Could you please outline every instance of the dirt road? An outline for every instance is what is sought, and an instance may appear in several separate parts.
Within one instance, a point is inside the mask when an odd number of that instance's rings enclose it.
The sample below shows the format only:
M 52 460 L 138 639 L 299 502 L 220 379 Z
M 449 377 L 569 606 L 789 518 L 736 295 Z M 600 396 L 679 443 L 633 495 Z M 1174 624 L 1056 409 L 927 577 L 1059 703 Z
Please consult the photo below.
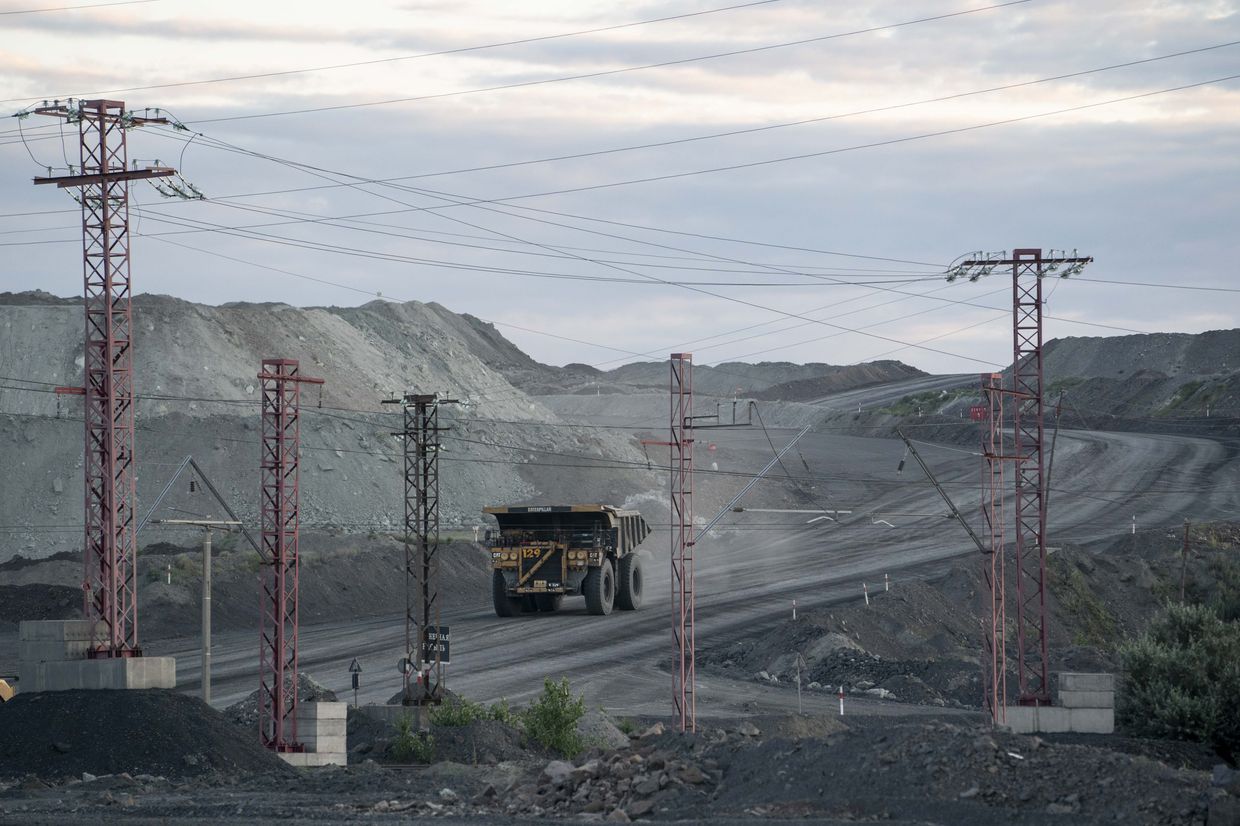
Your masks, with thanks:
M 947 510 L 911 463 L 901 475 L 895 470 L 904 448 L 892 440 L 814 433 L 802 442 L 795 476 L 811 469 L 816 485 L 807 498 L 855 513 L 839 522 L 808 523 L 803 514 L 729 514 L 722 529 L 697 546 L 697 632 L 699 645 L 744 635 L 790 610 L 794 597 L 802 607 L 862 598 L 862 581 L 880 588 L 884 572 L 895 582 L 936 575 L 946 560 L 975 553 L 960 527 L 943 517 Z M 545 675 L 568 675 L 591 703 L 621 714 L 666 714 L 670 679 L 664 667 L 671 653 L 666 533 L 658 533 L 645 543 L 651 554 L 647 600 L 640 612 L 588 617 L 580 599 L 569 599 L 559 614 L 499 620 L 487 604 L 454 604 L 447 582 L 444 621 L 452 627 L 453 645 L 447 683 L 456 690 L 478 699 L 521 699 L 538 689 Z M 1135 513 L 1141 527 L 1234 515 L 1237 506 L 1235 450 L 1208 439 L 1137 433 L 1061 432 L 1052 483 L 1051 540 L 1087 540 L 1123 532 Z M 301 668 L 344 696 L 349 661 L 356 656 L 363 666 L 361 701 L 382 703 L 398 689 L 397 661 L 403 653 L 401 618 L 302 627 Z M 218 634 L 215 649 L 214 693 L 217 705 L 227 705 L 256 688 L 256 632 Z M 795 695 L 699 674 L 699 715 L 732 714 L 795 705 Z M 978 457 L 965 450 L 927 446 L 924 455 L 969 515 L 976 513 Z M 752 472 L 772 455 L 764 432 L 751 428 L 713 433 L 720 467 Z M 190 691 L 199 679 L 196 641 L 151 647 L 150 653 L 178 656 L 180 685 Z M 847 392 L 848 403 L 878 403 L 909 388 Z M 707 484 L 735 490 L 737 477 L 704 475 Z M 632 406 L 619 410 L 611 399 L 609 412 L 597 418 L 634 419 Z M 832 705 L 834 697 L 820 695 L 807 701 L 812 707 Z M 699 515 L 713 515 L 699 504 Z

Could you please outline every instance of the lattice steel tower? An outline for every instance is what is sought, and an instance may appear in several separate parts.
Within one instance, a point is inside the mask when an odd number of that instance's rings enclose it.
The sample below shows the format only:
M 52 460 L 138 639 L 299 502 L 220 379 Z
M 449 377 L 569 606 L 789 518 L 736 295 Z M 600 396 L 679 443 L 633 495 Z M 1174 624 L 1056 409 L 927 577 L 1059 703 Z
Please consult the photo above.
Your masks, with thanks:
M 296 709 L 297 705 L 299 600 L 299 422 L 301 387 L 305 383 L 322 385 L 324 380 L 301 375 L 296 359 L 264 359 L 258 377 L 262 391 L 261 484 L 260 492 L 262 568 L 261 575 L 259 730 L 262 745 L 277 752 L 298 752 L 304 750 L 297 733 Z
M 1010 257 L 1005 253 L 970 256 L 949 268 L 948 281 L 964 276 L 974 281 L 1000 267 L 1011 268 L 1013 283 L 1013 359 L 1010 395 L 1013 400 L 1014 532 L 1017 602 L 1017 669 L 1021 705 L 1050 705 L 1051 699 L 1049 680 L 1046 610 L 1046 482 L 1044 446 L 1043 343 L 1043 278 L 1056 273 L 1063 279 L 1081 271 L 1093 258 L 1027 248 L 1014 250 Z
M 403 704 L 417 705 L 440 702 L 443 689 L 443 664 L 439 646 L 434 646 L 432 658 L 427 659 L 424 653 L 428 629 L 440 629 L 441 609 L 438 588 L 440 522 L 439 515 L 439 476 L 440 434 L 450 429 L 439 427 L 438 414 L 440 405 L 457 403 L 456 399 L 441 398 L 436 394 L 409 394 L 387 403 L 402 403 L 405 427 L 398 435 L 404 438 L 404 495 L 406 595 L 405 634 L 406 658 L 419 676 L 416 690 L 409 669 L 403 672 Z
M 36 114 L 60 117 L 79 127 L 80 169 L 70 167 L 66 176 L 35 177 L 34 184 L 55 184 L 61 188 L 79 188 L 83 233 L 85 328 L 84 386 L 57 388 L 57 392 L 84 396 L 85 450 L 85 516 L 83 562 L 84 619 L 96 621 L 95 638 L 87 655 L 98 658 L 139 656 L 136 572 L 134 396 L 132 290 L 130 267 L 128 181 L 174 175 L 173 169 L 157 166 L 129 169 L 126 137 L 128 128 L 167 121 L 163 118 L 138 116 L 126 110 L 123 102 L 107 100 L 71 101 L 34 108 Z
M 671 563 L 673 616 L 673 633 L 677 658 L 673 665 L 673 709 L 679 731 L 696 731 L 695 660 L 695 578 L 694 561 L 695 547 L 693 507 L 693 430 L 692 354 L 675 352 L 670 358 L 670 413 Z

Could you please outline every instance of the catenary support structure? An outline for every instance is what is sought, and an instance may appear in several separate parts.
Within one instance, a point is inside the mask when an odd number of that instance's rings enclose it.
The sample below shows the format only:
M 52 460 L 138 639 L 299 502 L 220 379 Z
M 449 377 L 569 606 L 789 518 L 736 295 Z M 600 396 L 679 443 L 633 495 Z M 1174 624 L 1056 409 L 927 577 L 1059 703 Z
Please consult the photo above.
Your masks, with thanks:
M 263 746 L 277 752 L 298 752 L 304 749 L 297 734 L 299 523 L 299 415 L 302 384 L 322 385 L 324 380 L 301 375 L 296 359 L 264 359 L 258 377 L 261 384 L 262 423 L 260 473 L 261 548 L 259 736 Z
M 964 276 L 974 281 L 998 268 L 1010 268 L 1013 286 L 1013 362 L 1011 370 L 1012 424 L 1013 429 L 1012 452 L 1014 468 L 1013 530 L 1017 612 L 1017 671 L 1020 705 L 1050 705 L 1046 595 L 1046 476 L 1044 431 L 1045 411 L 1043 388 L 1043 279 L 1053 274 L 1066 278 L 1081 271 L 1093 258 L 1035 248 L 1023 248 L 1001 253 L 971 255 L 949 267 L 948 281 Z
M 426 645 L 431 635 L 437 635 L 441 627 L 441 602 L 438 591 L 440 521 L 439 496 L 439 474 L 440 434 L 451 428 L 440 428 L 438 417 L 440 405 L 457 403 L 456 399 L 441 398 L 438 394 L 409 393 L 388 403 L 402 403 L 405 427 L 398 435 L 404 439 L 405 562 L 406 588 L 405 637 L 406 660 L 414 667 L 403 669 L 402 703 L 406 705 L 423 705 L 442 701 L 444 670 L 440 645 Z
M 984 404 L 980 412 L 985 428 L 982 438 L 982 512 L 988 531 L 989 554 L 983 557 L 983 578 L 986 585 L 982 595 L 985 602 L 983 609 L 984 637 L 983 656 L 984 704 L 994 723 L 1002 724 L 1005 718 L 1006 696 L 1006 610 L 1005 529 L 1003 499 L 1005 487 L 1005 461 L 1012 459 L 1004 453 L 1004 394 L 1002 374 L 988 373 L 981 376 Z
M 677 728 L 682 731 L 696 731 L 695 658 L 695 580 L 694 561 L 695 547 L 693 505 L 693 453 L 694 431 L 692 376 L 692 355 L 688 353 L 673 353 L 670 357 L 670 417 L 671 563 L 673 618 L 673 636 L 676 650 L 673 665 L 673 711 Z
M 78 126 L 80 167 L 69 166 L 67 175 L 35 178 L 34 183 L 79 189 L 83 232 L 85 335 L 84 385 L 58 388 L 56 392 L 84 396 L 85 450 L 84 463 L 85 499 L 83 603 L 85 620 L 94 621 L 95 637 L 87 654 L 93 658 L 140 657 L 136 585 L 134 395 L 128 181 L 168 176 L 175 171 L 161 166 L 129 168 L 126 137 L 129 128 L 166 122 L 164 118 L 135 115 L 119 100 L 60 101 L 34 108 L 36 114 L 58 117 Z

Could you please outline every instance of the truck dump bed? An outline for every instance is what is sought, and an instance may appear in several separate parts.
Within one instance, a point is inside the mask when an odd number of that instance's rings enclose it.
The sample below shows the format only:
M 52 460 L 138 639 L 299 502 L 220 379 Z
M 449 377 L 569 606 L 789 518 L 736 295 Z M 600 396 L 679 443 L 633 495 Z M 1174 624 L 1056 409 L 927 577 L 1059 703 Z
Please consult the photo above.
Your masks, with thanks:
M 572 547 L 589 547 L 600 544 L 623 556 L 637 547 L 650 533 L 649 527 L 639 512 L 605 505 L 558 505 L 554 506 L 522 506 L 488 507 L 483 511 L 496 517 L 501 536 L 491 538 L 494 544 L 518 543 L 524 541 L 564 541 Z

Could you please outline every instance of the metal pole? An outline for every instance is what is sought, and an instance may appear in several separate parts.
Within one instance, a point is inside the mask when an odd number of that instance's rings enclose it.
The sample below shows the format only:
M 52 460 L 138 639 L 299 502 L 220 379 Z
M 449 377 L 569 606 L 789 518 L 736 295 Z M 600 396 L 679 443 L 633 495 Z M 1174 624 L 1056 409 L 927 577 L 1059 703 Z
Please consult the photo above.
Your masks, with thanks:
M 209 705 L 211 701 L 211 578 L 212 558 L 212 530 L 208 527 L 204 533 L 202 546 L 203 560 L 202 593 L 202 696 L 203 702 Z
M 1184 523 L 1184 531 L 1182 549 L 1182 559 L 1180 579 L 1180 600 L 1181 604 L 1185 604 L 1186 586 L 1186 570 L 1189 547 L 1190 524 L 1187 518 Z

